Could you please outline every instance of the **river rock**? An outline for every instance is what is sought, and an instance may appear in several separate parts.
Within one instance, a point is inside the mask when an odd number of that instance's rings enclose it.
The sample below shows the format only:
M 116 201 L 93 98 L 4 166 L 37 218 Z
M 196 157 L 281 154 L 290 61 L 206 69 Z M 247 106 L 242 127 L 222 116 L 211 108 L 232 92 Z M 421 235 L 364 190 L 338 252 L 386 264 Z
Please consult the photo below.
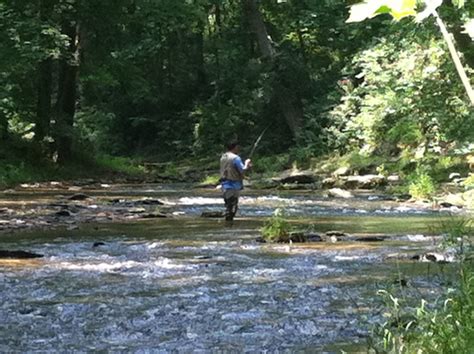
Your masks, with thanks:
M 40 258 L 45 256 L 38 254 L 26 251 L 18 250 L 12 251 L 4 250 L 0 250 L 0 259 L 25 259 Z
M 461 178 L 461 174 L 457 172 L 452 172 L 454 173 L 450 173 L 448 178 L 450 179 L 448 180 L 452 180 L 451 181 L 455 179 Z
M 451 263 L 455 261 L 455 259 L 454 255 L 450 254 L 445 254 L 437 253 L 431 252 L 433 253 L 428 253 L 424 254 L 416 255 L 412 257 L 413 260 L 417 260 L 421 262 L 426 262 L 445 263 Z
M 333 230 L 332 231 L 328 231 L 324 234 L 327 236 L 332 237 L 330 236 L 342 237 L 346 237 L 349 235 L 341 231 Z
M 78 193 L 76 194 L 75 194 L 68 198 L 70 200 L 85 200 L 90 198 L 91 197 L 87 195 L 82 193 Z
M 463 207 L 466 203 L 466 201 L 462 193 L 457 193 L 459 194 L 449 194 L 443 197 L 443 199 L 439 205 L 443 204 L 445 205 L 449 205 L 449 207 L 455 206 L 459 207 Z
M 276 181 L 270 178 L 262 178 L 264 179 L 259 179 L 255 181 L 254 180 L 253 186 L 254 188 L 263 189 L 270 189 L 278 187 L 279 183 Z
M 365 237 L 359 237 L 355 238 L 355 241 L 364 242 L 379 242 L 384 241 L 384 238 L 379 236 L 367 236 Z
M 337 177 L 342 176 L 347 176 L 351 171 L 349 167 L 345 166 L 339 168 L 333 172 L 333 176 Z
M 280 189 L 289 190 L 311 190 L 315 189 L 315 188 L 314 184 L 310 184 L 292 183 L 287 183 L 280 185 Z
M 135 200 L 115 199 L 109 201 L 113 204 L 120 204 L 126 206 L 131 206 L 133 207 L 138 206 L 159 205 L 163 205 L 164 203 L 156 199 L 144 198 L 146 199 Z
M 293 169 L 289 170 L 286 170 L 277 177 L 273 178 L 274 181 L 283 184 L 291 184 L 295 183 L 302 184 L 310 184 L 316 182 L 316 177 L 313 171 L 309 170 L 302 171 Z
M 337 182 L 337 179 L 334 177 L 327 177 L 322 180 L 321 185 L 324 188 L 329 188 L 335 186 Z
M 201 217 L 208 218 L 219 218 L 224 217 L 224 213 L 221 211 L 204 211 L 201 213 Z
M 294 243 L 302 243 L 307 241 L 307 239 L 304 233 L 305 232 L 291 232 L 289 236 L 289 241 L 290 241 Z
M 307 242 L 322 242 L 323 240 L 322 236 L 316 233 L 308 232 L 310 233 L 306 233 L 305 235 Z
M 387 181 L 392 184 L 396 184 L 400 182 L 401 180 L 399 175 L 391 175 L 387 177 Z
M 328 195 L 331 197 L 348 199 L 354 197 L 352 193 L 350 191 L 344 190 L 340 188 L 333 188 L 328 190 Z
M 404 287 L 408 286 L 408 280 L 404 278 L 398 278 L 400 279 L 396 279 L 391 283 L 393 284 L 400 285 L 398 286 Z
M 169 216 L 165 214 L 160 212 L 153 212 L 151 213 L 147 213 L 142 215 L 141 217 L 144 218 L 166 218 Z
M 61 210 L 55 213 L 55 216 L 64 217 L 69 217 L 73 214 L 68 210 L 64 209 L 65 210 Z
M 128 209 L 128 212 L 134 214 L 144 213 L 146 210 L 145 208 L 141 207 L 136 207 Z
M 344 187 L 351 189 L 366 188 L 373 188 L 381 186 L 386 183 L 386 177 L 382 175 L 367 174 L 369 175 L 351 176 L 347 177 L 343 183 Z

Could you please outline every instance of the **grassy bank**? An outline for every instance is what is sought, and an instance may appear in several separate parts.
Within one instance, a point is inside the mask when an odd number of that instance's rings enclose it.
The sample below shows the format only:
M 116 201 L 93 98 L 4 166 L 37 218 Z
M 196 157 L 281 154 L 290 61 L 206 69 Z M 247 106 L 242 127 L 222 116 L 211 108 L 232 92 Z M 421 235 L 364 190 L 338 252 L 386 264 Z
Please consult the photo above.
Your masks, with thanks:
M 474 346 L 474 277 L 473 220 L 457 218 L 440 224 L 440 230 L 445 237 L 440 247 L 446 251 L 454 252 L 457 258 L 456 271 L 443 274 L 444 293 L 436 301 L 428 302 L 421 295 L 417 298 L 407 298 L 401 289 L 389 291 L 379 290 L 385 304 L 384 315 L 385 321 L 374 329 L 370 344 L 371 348 L 376 352 L 401 353 L 471 353 Z M 400 280 L 404 277 L 401 273 Z

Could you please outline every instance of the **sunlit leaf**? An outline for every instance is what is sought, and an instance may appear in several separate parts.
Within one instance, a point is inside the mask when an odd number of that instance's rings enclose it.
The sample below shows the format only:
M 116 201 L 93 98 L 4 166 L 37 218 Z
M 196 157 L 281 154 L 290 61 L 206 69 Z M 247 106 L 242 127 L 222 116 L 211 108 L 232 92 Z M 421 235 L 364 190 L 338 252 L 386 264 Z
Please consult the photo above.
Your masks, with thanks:
M 350 11 L 350 15 L 346 22 L 360 22 L 368 18 L 376 16 L 378 11 L 384 4 L 377 0 L 371 0 L 364 2 L 355 4 L 351 6 Z
M 416 4 L 416 0 L 393 0 L 391 1 L 387 1 L 387 6 L 391 8 L 390 14 L 392 15 L 394 19 L 398 21 L 399 20 L 403 18 L 408 16 L 412 16 L 416 15 L 416 9 L 415 11 Z
M 465 31 L 464 29 L 463 33 L 467 33 L 471 38 L 473 41 L 474 39 L 474 19 L 470 19 L 469 21 L 464 24 Z
M 360 22 L 368 18 L 371 18 L 380 14 L 389 13 L 396 21 L 408 16 L 416 16 L 416 0 L 386 0 L 382 1 L 378 0 L 371 0 L 360 3 L 351 6 L 349 19 L 345 22 Z

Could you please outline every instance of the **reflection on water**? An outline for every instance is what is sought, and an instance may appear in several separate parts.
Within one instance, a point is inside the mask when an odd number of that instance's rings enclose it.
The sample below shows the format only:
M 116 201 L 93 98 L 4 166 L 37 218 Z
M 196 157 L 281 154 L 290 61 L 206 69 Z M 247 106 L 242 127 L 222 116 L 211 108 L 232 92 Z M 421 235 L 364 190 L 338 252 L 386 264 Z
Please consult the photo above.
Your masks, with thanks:
M 273 197 L 242 199 L 242 212 L 258 220 L 236 221 L 233 227 L 226 227 L 224 223 L 193 218 L 155 221 L 144 223 L 105 226 L 97 231 L 82 230 L 67 233 L 58 231 L 47 234 L 5 236 L 0 243 L 2 249 L 24 249 L 46 255 L 42 259 L 31 261 L 0 261 L 0 268 L 0 351 L 98 350 L 137 351 L 152 349 L 166 351 L 251 351 L 300 350 L 317 351 L 332 343 L 364 343 L 369 325 L 381 318 L 376 309 L 376 291 L 382 284 L 394 282 L 400 269 L 409 272 L 412 287 L 405 290 L 436 294 L 436 283 L 423 264 L 408 262 L 397 264 L 392 254 L 399 252 L 405 255 L 425 247 L 432 247 L 432 240 L 418 234 L 417 223 L 413 229 L 402 219 L 392 219 L 395 224 L 405 223 L 406 232 L 386 242 L 374 244 L 261 245 L 255 242 L 261 222 L 257 216 L 269 214 L 277 204 L 287 203 L 292 214 L 309 216 L 318 214 L 318 203 L 305 195 L 292 198 Z M 338 216 L 325 220 L 332 225 L 364 224 L 363 230 L 370 228 L 383 232 L 385 225 L 382 219 L 345 218 L 343 211 Z M 196 199 L 168 196 L 169 200 L 197 213 Z M 219 207 L 220 200 L 206 197 L 199 200 L 204 207 Z M 314 218 L 316 231 L 331 227 L 320 224 Z M 103 241 L 103 245 L 93 247 L 94 241 Z M 357 210 L 359 206 L 344 205 Z

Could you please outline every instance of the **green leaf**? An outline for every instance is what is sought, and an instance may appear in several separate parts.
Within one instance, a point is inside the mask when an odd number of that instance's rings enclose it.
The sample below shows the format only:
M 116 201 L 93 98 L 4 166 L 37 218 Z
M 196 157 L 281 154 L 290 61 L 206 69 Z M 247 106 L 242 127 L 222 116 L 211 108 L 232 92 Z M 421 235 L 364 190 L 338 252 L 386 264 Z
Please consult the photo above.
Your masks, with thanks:
M 409 16 L 415 16 L 416 14 L 416 0 L 393 0 L 388 2 L 387 7 L 388 5 L 391 9 L 390 14 L 392 15 L 394 19 L 398 21 L 403 18 Z
M 378 0 L 368 0 L 351 6 L 349 19 L 345 22 L 360 22 L 368 18 L 374 17 L 380 14 L 389 13 L 394 19 L 398 21 L 403 18 L 409 16 L 416 16 L 416 0 L 386 0 L 382 1 Z

